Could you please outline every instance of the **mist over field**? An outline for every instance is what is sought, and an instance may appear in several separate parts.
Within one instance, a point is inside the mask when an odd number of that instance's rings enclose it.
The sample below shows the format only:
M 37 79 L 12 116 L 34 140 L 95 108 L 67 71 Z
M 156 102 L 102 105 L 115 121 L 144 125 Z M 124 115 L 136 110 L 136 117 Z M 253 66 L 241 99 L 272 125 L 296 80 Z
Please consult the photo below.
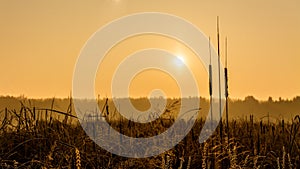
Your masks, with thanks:
M 260 120 L 264 121 L 268 120 L 272 122 L 277 122 L 282 120 L 291 121 L 295 116 L 300 114 L 300 97 L 298 96 L 290 100 L 286 99 L 282 99 L 274 100 L 271 97 L 267 100 L 261 101 L 252 96 L 248 96 L 243 99 L 229 99 L 229 120 L 235 120 L 249 118 L 249 115 L 253 115 L 255 120 L 260 121 Z M 39 108 L 49 108 L 60 111 L 65 112 L 68 108 L 70 104 L 70 99 L 66 98 L 58 98 L 36 99 L 31 99 L 24 97 L 18 97 L 2 96 L 0 99 L 0 113 L 6 108 L 10 110 L 14 110 L 19 111 L 22 105 L 32 108 L 34 107 Z M 149 111 L 150 105 L 148 98 L 130 98 L 131 103 L 137 110 L 142 111 Z M 168 98 L 165 109 L 160 104 L 154 105 L 162 111 L 169 108 L 174 101 L 179 101 L 176 107 L 172 109 L 172 115 L 175 116 L 177 115 L 180 105 L 180 99 L 176 98 Z M 209 109 L 209 100 L 205 98 L 200 98 L 200 106 L 201 110 L 199 116 L 204 118 L 207 116 Z M 114 103 L 112 99 L 108 99 L 108 108 L 109 112 L 115 112 L 116 108 Z M 103 98 L 98 100 L 97 100 L 100 110 L 102 110 L 107 98 Z M 192 102 L 196 100 L 196 98 L 182 98 L 187 100 L 187 102 Z M 155 101 L 159 103 L 162 98 L 150 98 Z M 89 103 L 91 100 L 84 100 L 83 102 Z M 72 109 L 72 114 L 76 115 L 73 107 Z M 116 99 L 120 102 L 126 99 Z M 121 111 L 122 111 L 122 107 L 119 107 Z

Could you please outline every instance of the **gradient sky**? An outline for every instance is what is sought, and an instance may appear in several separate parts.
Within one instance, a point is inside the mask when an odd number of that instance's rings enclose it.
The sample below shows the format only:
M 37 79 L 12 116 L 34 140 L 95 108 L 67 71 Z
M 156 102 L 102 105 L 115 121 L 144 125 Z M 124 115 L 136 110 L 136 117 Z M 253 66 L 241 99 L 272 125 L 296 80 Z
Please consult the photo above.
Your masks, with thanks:
M 252 95 L 260 99 L 266 99 L 270 96 L 274 97 L 291 98 L 300 94 L 300 30 L 300 0 L 294 0 L 285 1 L 279 0 L 250 0 L 244 1 L 232 0 L 222 1 L 212 0 L 208 1 L 196 0 L 104 0 L 97 1 L 62 0 L 49 0 L 45 1 L 33 0 L 20 1 L 12 0 L 0 0 L 0 7 L 0 95 L 11 95 L 18 96 L 22 94 L 29 97 L 67 97 L 71 91 L 73 70 L 80 51 L 90 36 L 103 25 L 122 16 L 139 12 L 164 12 L 179 16 L 194 24 L 206 34 L 212 38 L 212 43 L 216 45 L 216 16 L 220 16 L 222 48 L 221 47 L 222 60 L 224 56 L 224 37 L 228 36 L 229 78 L 230 97 L 235 98 L 243 98 L 248 95 Z M 181 44 L 171 39 L 154 36 L 132 37 L 117 45 L 106 57 L 106 61 L 100 69 L 107 73 L 97 75 L 95 92 L 109 95 L 107 85 L 102 83 L 104 79 L 109 79 L 114 67 L 120 59 L 135 50 L 155 46 L 159 40 L 161 47 L 175 52 L 180 50 L 191 64 L 200 85 L 200 92 L 207 96 L 207 77 L 201 65 L 193 62 L 193 54 Z M 175 95 L 178 91 L 173 80 L 162 73 L 147 71 L 135 78 L 130 89 L 133 96 L 144 95 L 155 86 L 165 89 L 169 96 Z M 158 80 L 151 86 L 146 80 L 155 76 Z M 163 81 L 160 79 L 167 79 L 165 83 L 156 83 Z

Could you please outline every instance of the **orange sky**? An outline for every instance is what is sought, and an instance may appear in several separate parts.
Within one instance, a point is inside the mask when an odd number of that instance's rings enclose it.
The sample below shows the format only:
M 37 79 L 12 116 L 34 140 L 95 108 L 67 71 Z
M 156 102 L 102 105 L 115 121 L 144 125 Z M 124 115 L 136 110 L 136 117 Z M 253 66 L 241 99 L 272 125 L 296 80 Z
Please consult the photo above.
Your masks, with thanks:
M 279 0 L 253 0 L 241 1 L 233 0 L 221 1 L 213 0 L 209 1 L 195 0 L 165 0 L 161 1 L 153 0 L 102 0 L 98 1 L 60 0 L 43 1 L 33 0 L 22 1 L 10 0 L 1 0 L 0 5 L 0 79 L 0 95 L 11 95 L 18 96 L 22 94 L 29 97 L 67 97 L 72 87 L 72 77 L 75 63 L 81 49 L 89 37 L 103 25 L 122 16 L 138 12 L 164 12 L 179 16 L 194 24 L 208 36 L 212 36 L 212 43 L 216 45 L 216 16 L 220 16 L 221 22 L 221 36 L 222 42 L 227 35 L 229 44 L 229 81 L 230 96 L 234 98 L 242 98 L 250 94 L 261 99 L 267 99 L 268 96 L 290 98 L 300 94 L 300 49 L 299 45 L 300 35 L 300 0 L 283 1 Z M 159 47 L 173 51 L 181 50 L 195 72 L 200 91 L 203 95 L 207 95 L 207 76 L 201 67 L 201 63 L 195 63 L 191 52 L 185 49 L 183 45 L 174 40 L 161 37 L 149 36 L 131 38 L 115 47 L 106 57 L 108 66 L 99 68 L 109 73 L 105 75 L 98 74 L 95 91 L 104 95 L 109 93 L 101 79 L 109 78 L 113 66 L 118 60 L 113 58 L 124 57 L 132 51 L 145 47 L 152 47 L 158 41 L 163 43 Z M 168 95 L 176 95 L 177 87 L 169 76 L 166 84 L 156 83 L 152 86 L 144 81 L 152 76 L 165 79 L 164 74 L 152 72 L 146 72 L 139 75 L 132 83 L 130 91 L 134 96 L 148 93 L 151 88 L 156 87 L 166 88 Z M 222 43 L 222 58 L 225 44 Z M 166 87 L 169 82 L 173 85 Z M 121 50 L 123 56 L 119 55 Z

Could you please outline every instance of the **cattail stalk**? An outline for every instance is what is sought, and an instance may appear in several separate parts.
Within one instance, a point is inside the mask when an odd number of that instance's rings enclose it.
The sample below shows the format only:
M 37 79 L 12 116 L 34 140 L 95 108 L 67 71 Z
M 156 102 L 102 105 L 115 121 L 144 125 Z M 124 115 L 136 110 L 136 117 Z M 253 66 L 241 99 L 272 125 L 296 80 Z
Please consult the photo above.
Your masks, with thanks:
M 222 116 L 221 98 L 221 77 L 220 73 L 221 75 L 220 64 L 220 40 L 219 25 L 219 17 L 217 17 L 217 37 L 218 53 L 218 69 L 219 75 L 218 73 L 219 83 L 219 108 L 220 124 L 220 140 L 222 145 L 223 141 L 223 134 L 222 130 L 223 132 Z
M 227 62 L 228 64 L 227 59 L 227 36 L 225 39 L 225 66 L 224 70 L 225 76 L 225 89 L 226 105 L 226 110 L 225 108 L 226 114 L 226 128 L 227 136 L 228 140 L 230 140 L 229 125 L 228 109 L 228 95 L 229 97 L 228 88 L 228 73 Z

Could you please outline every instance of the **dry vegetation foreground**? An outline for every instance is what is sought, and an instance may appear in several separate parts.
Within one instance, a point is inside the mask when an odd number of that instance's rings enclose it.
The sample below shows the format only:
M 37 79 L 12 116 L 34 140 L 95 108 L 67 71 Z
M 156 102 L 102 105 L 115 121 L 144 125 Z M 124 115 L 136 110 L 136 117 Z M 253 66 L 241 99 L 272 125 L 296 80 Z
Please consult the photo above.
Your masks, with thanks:
M 277 123 L 260 121 L 255 119 L 252 115 L 244 119 L 237 120 L 231 120 L 229 124 L 229 138 L 225 126 L 223 131 L 217 129 L 212 137 L 201 145 L 198 141 L 199 134 L 204 123 L 203 119 L 199 118 L 190 132 L 177 146 L 163 154 L 154 157 L 139 159 L 120 157 L 110 153 L 102 149 L 98 146 L 87 136 L 75 117 L 71 114 L 72 105 L 65 112 L 57 111 L 53 109 L 39 109 L 22 105 L 20 110 L 8 109 L 0 110 L 1 117 L 0 122 L 0 164 L 1 168 L 166 168 L 259 168 L 300 168 L 300 120 L 299 116 L 294 117 L 292 122 L 278 121 Z M 136 137 L 141 137 L 154 135 L 162 132 L 174 122 L 174 119 L 159 119 L 152 122 L 150 127 L 131 122 L 124 119 L 119 121 L 111 121 L 111 126 L 116 130 L 124 134 Z M 222 132 L 223 139 L 219 139 Z M 61 116 L 54 116 L 58 114 Z

